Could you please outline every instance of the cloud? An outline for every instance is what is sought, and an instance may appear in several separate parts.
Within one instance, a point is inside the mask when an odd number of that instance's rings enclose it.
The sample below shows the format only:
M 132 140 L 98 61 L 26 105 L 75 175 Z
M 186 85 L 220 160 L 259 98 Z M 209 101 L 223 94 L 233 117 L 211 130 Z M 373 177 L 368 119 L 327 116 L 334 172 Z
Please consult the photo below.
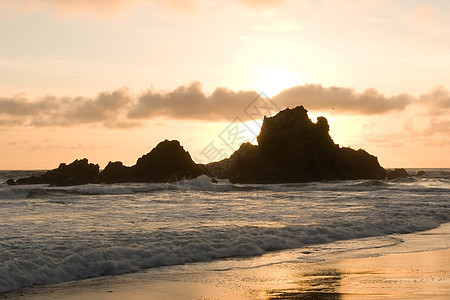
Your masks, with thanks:
M 17 125 L 28 126 L 71 126 L 85 124 L 94 124 L 99 123 L 106 127 L 125 128 L 137 126 L 139 122 L 127 120 L 123 117 L 132 99 L 128 89 L 124 88 L 111 92 L 103 92 L 94 98 L 78 97 L 74 98 L 68 97 L 57 98 L 53 96 L 46 96 L 35 101 L 31 101 L 23 97 L 0 98 L 0 125 L 5 126 L 13 126 Z
M 156 91 L 151 89 L 139 94 L 134 94 L 128 88 L 123 88 L 113 91 L 100 93 L 94 97 L 63 97 L 47 96 L 33 100 L 28 99 L 22 96 L 10 97 L 0 97 L 0 126 L 62 126 L 93 125 L 111 128 L 130 128 L 142 125 L 147 121 L 152 120 L 159 122 L 163 119 L 198 120 L 215 122 L 220 121 L 233 121 L 238 116 L 245 122 L 251 117 L 243 112 L 252 102 L 260 96 L 256 91 L 250 90 L 234 91 L 224 87 L 219 87 L 209 94 L 205 93 L 200 82 L 194 82 L 188 85 L 180 86 L 170 91 Z M 430 115 L 442 114 L 450 110 L 450 92 L 443 87 L 438 87 L 428 94 L 423 95 L 418 99 L 406 94 L 386 97 L 374 89 L 369 89 L 359 94 L 354 89 L 341 87 L 325 87 L 317 85 L 300 85 L 287 89 L 272 97 L 272 101 L 281 109 L 303 105 L 307 110 L 331 112 L 343 115 L 381 115 L 406 109 L 409 105 L 418 104 L 425 106 L 425 110 Z M 441 121 L 433 125 L 437 129 L 442 128 L 446 129 L 447 123 Z M 404 125 L 412 129 L 412 123 Z
M 53 110 L 55 103 L 53 103 L 54 98 L 50 99 L 41 100 L 33 102 L 29 102 L 26 98 L 18 96 L 19 97 L 7 98 L 0 98 L 0 114 L 4 114 L 14 116 L 27 116 L 34 115 L 40 112 L 45 112 L 47 113 Z
M 430 36 L 437 40 L 448 41 L 445 37 L 448 32 L 448 25 L 449 15 L 446 9 L 442 5 L 438 6 L 433 6 L 425 5 L 418 8 L 412 12 L 404 19 L 404 23 L 413 30 L 417 31 L 416 33 L 426 34 L 426 36 Z M 445 46 L 448 46 L 448 43 L 443 42 Z
M 32 101 L 23 97 L 0 98 L 0 126 L 73 126 L 87 124 L 94 124 L 112 128 L 128 128 L 139 126 L 142 121 L 161 118 L 215 121 L 226 120 L 230 121 L 236 118 L 250 102 L 260 95 L 254 91 L 241 91 L 235 92 L 227 88 L 219 87 L 209 95 L 205 94 L 199 81 L 186 86 L 180 86 L 172 91 L 160 92 L 148 90 L 136 98 L 126 87 L 112 92 L 103 92 L 93 98 L 83 97 L 65 97 L 59 98 L 52 96 L 48 96 Z
M 192 13 L 202 2 L 197 0 L 0 0 L 0 12 L 7 15 L 18 14 L 40 13 L 44 11 L 48 11 L 60 16 L 85 16 L 107 18 L 118 16 L 125 15 L 140 6 L 145 5 L 151 5 L 160 8 L 166 8 L 184 13 Z M 275 7 L 283 4 L 284 0 L 234 0 L 237 2 L 251 9 L 257 9 Z
M 86 16 L 107 18 L 125 15 L 140 6 L 145 5 L 154 5 L 182 12 L 190 12 L 194 10 L 196 6 L 195 0 L 111 0 L 13 0 L 0 0 L 0 11 L 11 13 L 39 13 L 45 11 L 49 11 L 57 15 L 68 16 Z
M 420 7 L 414 11 L 408 16 L 407 21 L 410 21 L 416 23 L 420 23 L 434 21 L 440 14 L 440 10 L 436 7 L 432 7 L 428 5 L 425 5 Z
M 255 8 L 263 8 L 279 6 L 283 4 L 285 2 L 282 0 L 235 0 L 238 2 L 248 7 Z
M 404 110 L 414 99 L 410 95 L 403 94 L 392 97 L 386 97 L 374 89 L 369 89 L 360 94 L 350 88 L 336 87 L 331 87 L 327 88 L 317 84 L 315 85 L 302 85 L 293 87 L 285 90 L 274 96 L 273 99 L 279 106 L 288 106 L 293 107 L 301 104 L 310 110 L 324 110 L 328 111 L 333 108 L 337 113 L 350 114 L 362 114 L 366 115 L 381 114 L 396 110 Z
M 96 1 L 88 0 L 40 0 L 44 4 L 53 7 L 56 11 L 71 12 L 85 12 L 104 13 L 108 13 L 130 8 L 134 6 L 140 2 L 144 2 L 140 0 L 94 0 Z
M 195 11 L 197 5 L 194 0 L 166 0 L 161 2 L 162 5 L 167 8 L 184 13 L 190 13 L 194 11 Z
M 211 95 L 205 95 L 199 82 L 195 82 L 188 86 L 181 86 L 170 92 L 162 93 L 158 92 L 148 91 L 140 96 L 135 106 L 128 112 L 128 117 L 132 119 L 146 119 L 164 116 L 163 117 L 179 119 L 216 120 L 232 120 L 237 117 L 247 104 L 259 96 L 258 92 L 252 91 L 243 91 L 235 92 L 226 88 L 219 87 Z
M 448 114 L 450 110 L 450 92 L 446 88 L 442 86 L 438 86 L 433 89 L 430 93 L 422 95 L 419 99 L 419 103 L 428 107 L 429 113 L 435 115 Z
M 1 11 L 6 11 L 10 13 L 36 13 L 49 10 L 57 14 L 68 15 L 84 15 L 109 16 L 124 13 L 122 12 L 127 12 L 140 4 L 147 2 L 153 2 L 146 0 L 94 0 L 96 1 L 88 0 L 16 0 L 12 1 L 8 0 L 0 0 L 0 5 Z
M 437 134 L 441 134 L 450 135 L 450 120 L 441 120 L 431 119 L 430 122 L 429 126 L 425 131 L 426 136 Z

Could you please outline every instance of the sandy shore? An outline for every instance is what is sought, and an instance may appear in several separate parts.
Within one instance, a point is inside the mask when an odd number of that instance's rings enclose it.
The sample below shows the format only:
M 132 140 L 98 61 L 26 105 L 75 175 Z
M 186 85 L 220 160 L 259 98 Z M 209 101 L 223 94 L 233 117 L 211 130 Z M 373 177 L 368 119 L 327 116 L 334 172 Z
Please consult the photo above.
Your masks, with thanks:
M 444 242 L 449 236 L 449 226 L 447 225 L 424 234 L 402 235 L 404 242 L 386 249 L 377 249 L 378 253 L 373 253 L 373 249 L 334 254 L 321 261 L 308 262 L 291 260 L 300 252 L 279 252 L 256 258 L 193 264 L 152 269 L 138 273 L 27 289 L 1 296 L 8 299 L 184 299 L 450 299 L 450 251 Z M 441 244 L 441 250 L 424 251 L 419 246 L 425 247 L 425 242 Z

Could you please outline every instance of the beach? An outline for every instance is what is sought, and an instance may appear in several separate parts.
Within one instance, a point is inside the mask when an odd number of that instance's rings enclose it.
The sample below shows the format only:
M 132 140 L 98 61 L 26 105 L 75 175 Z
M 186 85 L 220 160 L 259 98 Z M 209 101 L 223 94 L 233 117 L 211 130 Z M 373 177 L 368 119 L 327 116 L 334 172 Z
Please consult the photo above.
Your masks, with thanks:
M 370 248 L 366 247 L 349 251 L 334 251 L 325 256 L 313 257 L 309 263 L 297 257 L 307 254 L 308 250 L 302 249 L 276 252 L 257 257 L 225 260 L 156 268 L 131 274 L 90 279 L 60 284 L 29 288 L 2 295 L 6 299 L 190 299 L 448 299 L 450 292 L 450 225 L 446 223 L 435 229 L 423 232 L 396 235 L 402 242 L 387 246 Z M 368 245 L 375 243 L 373 238 L 363 242 Z M 313 248 L 308 249 L 313 252 Z

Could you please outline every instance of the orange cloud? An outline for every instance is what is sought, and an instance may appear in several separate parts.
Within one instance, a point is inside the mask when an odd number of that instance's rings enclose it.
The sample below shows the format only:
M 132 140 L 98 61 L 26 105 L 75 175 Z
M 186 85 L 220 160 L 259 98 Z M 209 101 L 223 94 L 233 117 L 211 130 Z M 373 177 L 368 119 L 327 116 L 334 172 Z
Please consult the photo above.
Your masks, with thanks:
M 193 12 L 196 8 L 196 4 L 194 0 L 166 0 L 161 2 L 162 5 L 167 8 L 181 12 L 186 12 L 188 13 Z
M 442 86 L 437 86 L 439 87 L 434 88 L 430 93 L 422 95 L 419 99 L 419 103 L 428 107 L 429 113 L 435 115 L 448 114 L 450 111 L 450 91 L 446 89 L 446 88 Z
M 201 3 L 197 0 L 106 0 L 13 0 L 0 0 L 0 11 L 6 14 L 17 13 L 38 13 L 47 10 L 51 11 L 59 15 L 68 16 L 93 16 L 108 17 L 126 14 L 140 5 L 156 5 L 163 8 L 167 8 L 185 13 L 194 11 Z M 239 3 L 251 8 L 258 8 L 273 7 L 282 4 L 284 0 L 234 0 Z
M 414 11 L 408 16 L 408 20 L 414 22 L 421 22 L 419 23 L 433 21 L 438 15 L 439 17 L 440 12 L 438 8 L 426 5 L 421 7 L 420 7 Z
M 191 119 L 216 121 L 223 120 L 233 120 L 245 107 L 249 103 L 260 95 L 254 91 L 243 91 L 235 92 L 225 88 L 217 88 L 211 95 L 205 95 L 199 82 L 195 82 L 188 86 L 181 86 L 170 92 L 162 93 L 158 92 L 148 91 L 139 97 L 134 107 L 129 111 L 128 116 L 132 119 L 146 119 L 150 118 L 163 117 L 179 119 Z
M 284 1 L 282 0 L 237 0 L 237 2 L 238 2 L 249 7 L 255 8 L 259 8 L 270 7 L 278 6 L 284 3 Z
M 425 134 L 427 135 L 442 134 L 449 135 L 450 137 L 450 120 L 443 120 L 431 119 L 430 122 L 429 127 L 425 130 Z
M 171 91 L 160 91 L 148 90 L 137 96 L 126 88 L 110 92 L 103 92 L 92 98 L 84 97 L 61 97 L 48 96 L 32 101 L 23 97 L 0 97 L 0 126 L 74 126 L 84 124 L 94 124 L 112 128 L 128 128 L 138 126 L 145 121 L 161 118 L 185 120 L 224 121 L 232 121 L 238 116 L 249 119 L 242 111 L 261 95 L 254 90 L 240 91 L 234 91 L 224 87 L 218 87 L 210 95 L 204 92 L 199 81 L 186 86 L 181 86 Z M 388 97 L 384 96 L 374 89 L 369 89 L 361 93 L 357 93 L 354 89 L 341 87 L 324 87 L 320 85 L 300 85 L 285 90 L 274 96 L 272 100 L 279 108 L 292 107 L 302 105 L 309 110 L 330 112 L 331 108 L 337 114 L 346 115 L 378 115 L 387 114 L 394 111 L 402 111 L 412 104 L 420 104 L 429 109 L 428 114 L 432 115 L 448 113 L 450 109 L 450 92 L 443 87 L 437 87 L 430 93 L 417 98 L 404 94 Z M 448 124 L 441 120 L 432 124 L 434 128 L 447 128 Z
M 196 0 L 163 0 L 159 1 L 153 0 L 16 0 L 12 1 L 8 0 L 0 0 L 0 8 L 2 12 L 17 13 L 36 13 L 48 10 L 56 14 L 66 16 L 91 16 L 107 18 L 125 14 L 142 5 L 151 5 L 155 4 L 161 7 L 183 12 L 190 12 L 194 10 L 196 6 Z
M 69 15 L 94 15 L 107 16 L 119 14 L 130 10 L 140 4 L 147 2 L 149 0 L 94 0 L 96 1 L 88 0 L 17 0 L 13 1 L 5 0 L 0 0 L 0 7 L 3 11 L 21 13 L 34 13 L 43 11 L 48 9 L 58 14 Z
M 58 98 L 51 96 L 47 96 L 36 101 L 31 101 L 22 97 L 0 98 L 0 118 L 0 125 L 7 126 L 15 126 L 19 125 L 26 126 L 71 126 L 83 124 L 92 124 L 99 123 L 106 127 L 123 128 L 137 126 L 139 122 L 130 121 L 123 117 L 132 98 L 126 88 L 111 92 L 105 92 L 101 93 L 95 98 L 78 97 L 74 98 L 68 97 Z
M 292 107 L 301 104 L 311 110 L 327 110 L 334 109 L 337 113 L 352 114 L 362 114 L 366 115 L 381 114 L 396 110 L 402 110 L 413 101 L 413 97 L 405 94 L 399 95 L 392 97 L 385 97 L 374 89 L 369 89 L 359 94 L 350 88 L 336 87 L 325 88 L 320 85 L 302 85 L 287 89 L 274 96 L 272 99 L 280 105 Z

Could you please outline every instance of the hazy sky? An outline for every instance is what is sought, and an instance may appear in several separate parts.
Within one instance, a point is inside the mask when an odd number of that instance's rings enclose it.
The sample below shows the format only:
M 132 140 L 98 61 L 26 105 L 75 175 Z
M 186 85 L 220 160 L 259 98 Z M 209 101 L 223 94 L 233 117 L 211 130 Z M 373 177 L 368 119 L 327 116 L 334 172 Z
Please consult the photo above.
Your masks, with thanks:
M 120 160 L 129 166 L 163 139 L 178 139 L 198 162 L 207 162 L 213 148 L 228 156 L 241 140 L 228 141 L 226 136 L 230 129 L 238 128 L 242 138 L 253 140 L 257 131 L 258 116 L 248 114 L 256 98 L 281 109 L 303 104 L 313 118 L 323 115 L 329 119 L 333 140 L 342 146 L 364 149 L 377 156 L 384 167 L 450 167 L 450 1 L 388 0 L 239 0 L 230 1 L 168 0 L 0 0 L 0 169 L 47 169 L 57 167 L 59 163 L 85 157 L 103 167 L 111 160 Z M 261 92 L 273 100 L 257 98 Z

